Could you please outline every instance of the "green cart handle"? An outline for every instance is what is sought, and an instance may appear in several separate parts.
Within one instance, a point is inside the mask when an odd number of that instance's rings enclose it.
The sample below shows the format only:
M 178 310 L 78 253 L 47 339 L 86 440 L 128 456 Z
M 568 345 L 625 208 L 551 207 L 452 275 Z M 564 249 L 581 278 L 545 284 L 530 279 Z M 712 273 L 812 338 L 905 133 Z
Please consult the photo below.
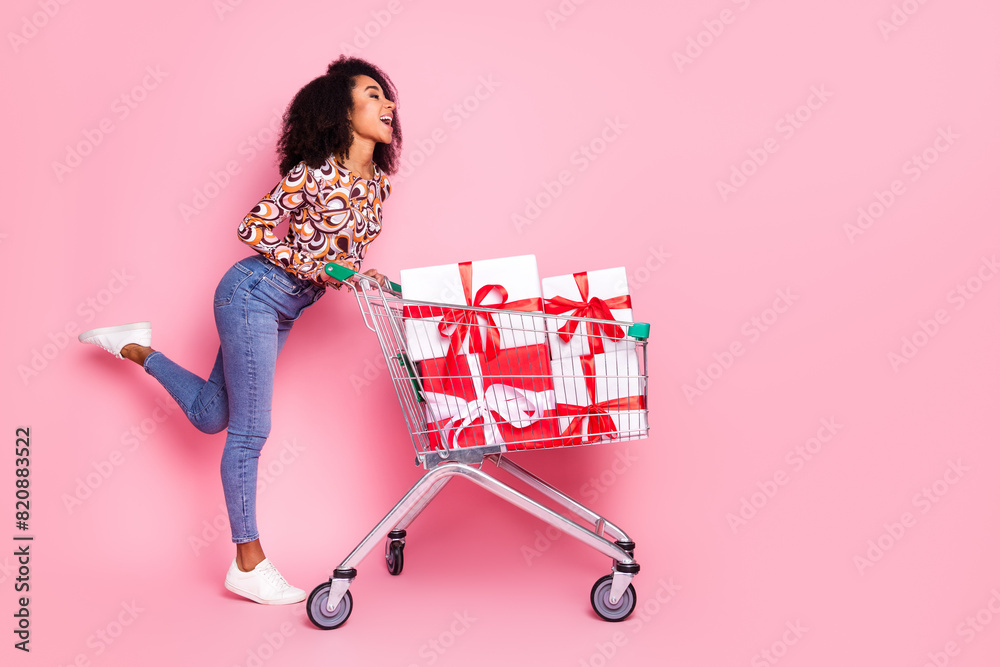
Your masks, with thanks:
M 340 281 L 345 281 L 358 273 L 358 272 L 338 264 L 330 262 L 325 265 L 325 272 L 331 277 Z M 392 291 L 398 294 L 401 293 L 401 286 L 397 283 L 391 281 L 387 281 Z
M 648 323 L 633 323 L 628 330 L 628 335 L 640 341 L 647 340 L 649 336 L 650 326 Z

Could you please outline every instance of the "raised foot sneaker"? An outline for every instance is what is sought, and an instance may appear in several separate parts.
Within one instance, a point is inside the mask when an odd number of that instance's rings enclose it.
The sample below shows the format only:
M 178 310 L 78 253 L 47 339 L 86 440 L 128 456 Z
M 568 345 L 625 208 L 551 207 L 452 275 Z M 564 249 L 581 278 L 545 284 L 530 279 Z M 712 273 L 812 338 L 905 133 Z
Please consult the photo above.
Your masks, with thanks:
M 80 342 L 95 344 L 113 355 L 122 360 L 121 349 L 132 343 L 147 347 L 151 345 L 151 327 L 150 322 L 139 322 L 116 326 L 97 328 L 81 333 L 78 338 Z
M 271 561 L 266 558 L 262 561 L 250 572 L 244 572 L 239 569 L 234 558 L 225 580 L 225 587 L 236 594 L 262 604 L 290 604 L 303 601 L 306 597 L 306 592 L 289 584 L 278 571 Z

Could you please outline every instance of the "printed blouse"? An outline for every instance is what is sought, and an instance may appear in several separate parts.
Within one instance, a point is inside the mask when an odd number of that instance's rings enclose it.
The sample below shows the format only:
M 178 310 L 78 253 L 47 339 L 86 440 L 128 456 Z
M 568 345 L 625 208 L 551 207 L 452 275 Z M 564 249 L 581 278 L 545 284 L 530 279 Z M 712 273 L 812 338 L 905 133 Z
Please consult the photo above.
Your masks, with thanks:
M 374 164 L 374 179 L 366 179 L 344 167 L 331 156 L 320 168 L 311 168 L 303 161 L 294 166 L 274 188 L 264 196 L 242 221 L 238 230 L 239 238 L 276 264 L 298 277 L 318 285 L 327 285 L 319 277 L 327 262 L 343 259 L 351 260 L 359 270 L 368 246 L 381 232 L 382 204 L 391 192 L 388 177 Z M 283 241 L 274 234 L 274 228 L 286 215 L 290 216 L 288 232 Z

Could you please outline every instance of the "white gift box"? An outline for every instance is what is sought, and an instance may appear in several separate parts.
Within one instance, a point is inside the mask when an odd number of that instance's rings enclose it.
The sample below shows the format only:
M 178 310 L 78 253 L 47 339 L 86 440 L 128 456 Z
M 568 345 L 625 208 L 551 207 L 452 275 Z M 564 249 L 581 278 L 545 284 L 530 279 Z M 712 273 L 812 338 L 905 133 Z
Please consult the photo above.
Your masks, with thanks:
M 462 311 L 447 313 L 449 305 L 463 307 L 474 305 L 489 308 L 503 308 L 524 300 L 534 299 L 537 303 L 527 306 L 528 312 L 542 312 L 541 292 L 536 261 L 533 255 L 512 257 L 400 270 L 400 281 L 403 299 L 446 305 L 440 308 L 404 308 L 404 331 L 408 354 L 415 361 L 445 356 L 451 343 L 451 333 L 456 327 L 452 324 L 443 335 L 438 326 L 443 319 L 461 317 Z M 512 309 L 509 313 L 490 313 L 494 326 L 488 326 L 488 319 L 480 315 L 473 318 L 476 326 L 470 327 L 457 353 L 474 353 L 473 336 L 484 346 L 488 329 L 495 331 L 499 349 L 545 343 L 544 317 L 523 315 L 521 311 Z M 495 288 L 479 298 L 479 290 L 487 285 L 500 285 L 508 292 L 505 301 Z M 468 285 L 463 284 L 463 267 L 467 276 L 471 268 L 471 278 Z
M 547 312 L 553 313 L 553 299 L 560 298 L 574 303 L 576 307 L 568 307 L 562 300 L 559 315 L 605 319 L 608 311 L 614 321 L 633 322 L 625 267 L 618 267 L 546 278 L 542 279 L 542 290 Z M 557 330 L 567 325 L 567 321 L 549 317 L 546 321 L 552 358 L 554 359 L 592 354 L 609 353 L 628 349 L 635 345 L 624 340 L 617 340 L 585 322 L 568 322 L 573 327 L 572 334 L 567 342 Z M 599 298 L 608 309 L 603 314 L 590 302 Z M 621 327 L 621 333 L 627 334 L 627 327 Z
M 644 380 L 640 375 L 638 355 L 634 349 L 610 353 L 553 359 L 551 364 L 557 408 L 561 415 L 566 412 L 572 412 L 572 406 L 583 408 L 596 406 L 609 415 L 614 423 L 617 433 L 615 437 L 605 436 L 602 441 L 613 441 L 637 439 L 647 436 L 647 416 Z M 580 418 L 580 415 L 559 416 L 560 433 L 565 437 L 574 419 Z M 625 410 L 613 409 L 616 401 L 635 403 L 634 409 Z M 592 383 L 589 388 L 584 365 L 593 365 Z M 590 417 L 583 416 L 582 431 L 584 435 L 588 433 Z

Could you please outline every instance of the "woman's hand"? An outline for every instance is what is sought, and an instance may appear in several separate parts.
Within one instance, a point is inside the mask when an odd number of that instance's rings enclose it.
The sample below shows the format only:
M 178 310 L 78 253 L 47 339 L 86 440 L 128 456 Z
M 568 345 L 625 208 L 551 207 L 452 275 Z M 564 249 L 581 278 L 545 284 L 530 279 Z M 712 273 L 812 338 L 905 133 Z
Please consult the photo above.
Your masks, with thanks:
M 383 289 L 390 290 L 388 278 L 374 269 L 369 269 L 363 273 L 363 275 L 371 277 L 375 279 Z

